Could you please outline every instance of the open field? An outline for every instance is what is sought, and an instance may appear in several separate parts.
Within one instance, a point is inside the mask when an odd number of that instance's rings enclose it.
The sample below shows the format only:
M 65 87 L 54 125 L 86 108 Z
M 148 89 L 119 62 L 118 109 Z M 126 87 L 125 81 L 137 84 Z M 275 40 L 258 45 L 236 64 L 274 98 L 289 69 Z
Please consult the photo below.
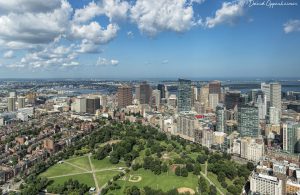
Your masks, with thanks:
M 64 161 L 60 164 L 58 163 L 50 168 L 39 176 L 47 177 L 47 178 L 54 181 L 51 186 L 62 184 L 70 179 L 77 180 L 81 183 L 86 184 L 90 187 L 96 187 L 100 188 L 104 185 L 111 179 L 120 172 L 119 167 L 125 167 L 125 165 L 122 161 L 118 164 L 111 164 L 108 157 L 102 160 L 97 160 L 87 155 L 84 156 L 75 157 L 68 159 Z M 92 175 L 95 174 L 95 177 Z
M 184 187 L 186 188 L 190 188 L 196 191 L 197 184 L 198 180 L 197 176 L 196 176 L 191 173 L 190 172 L 188 177 L 180 177 L 176 176 L 173 172 L 163 173 L 159 175 L 155 175 L 154 173 L 149 170 L 140 169 L 137 171 L 131 171 L 130 173 L 126 174 L 126 180 L 120 180 L 116 182 L 121 186 L 121 189 L 117 191 L 113 191 L 114 194 L 123 194 L 124 189 L 128 186 L 136 186 L 140 188 L 142 188 L 146 186 L 150 187 L 154 189 L 162 189 L 163 191 L 167 191 L 176 188 L 180 188 Z M 137 179 L 138 182 L 135 182 L 129 181 L 129 178 L 133 179 Z M 138 176 L 141 178 L 139 182 L 137 176 Z

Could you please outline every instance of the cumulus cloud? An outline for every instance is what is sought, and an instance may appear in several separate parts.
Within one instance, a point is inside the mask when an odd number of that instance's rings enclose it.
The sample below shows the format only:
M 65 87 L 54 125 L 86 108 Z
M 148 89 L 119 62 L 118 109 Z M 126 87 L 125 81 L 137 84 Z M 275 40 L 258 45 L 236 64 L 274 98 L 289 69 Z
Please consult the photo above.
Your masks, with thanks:
M 215 26 L 223 23 L 232 24 L 236 21 L 236 19 L 244 14 L 244 11 L 246 0 L 237 0 L 239 1 L 228 2 L 224 2 L 222 3 L 222 7 L 215 12 L 215 16 L 213 17 L 207 17 L 206 19 L 205 26 L 209 28 L 211 28 L 215 27 Z
M 74 21 L 78 23 L 85 22 L 89 21 L 95 17 L 101 15 L 105 15 L 109 18 L 110 22 L 115 21 L 126 18 L 127 17 L 127 13 L 130 7 L 128 3 L 129 2 L 117 0 L 104 0 L 98 3 L 92 2 L 91 2 L 86 6 L 83 8 L 75 10 L 74 19 Z
M 53 11 L 37 13 L 33 12 L 26 12 L 22 13 L 14 12 L 10 12 L 5 15 L 0 15 L 0 26 L 3 26 L 0 29 L 0 37 L 6 44 L 6 46 L 13 45 L 13 46 L 17 45 L 20 46 L 28 44 L 43 44 L 52 42 L 55 38 L 65 32 L 68 27 L 69 19 L 72 9 L 70 5 L 67 1 L 61 1 L 61 6 L 53 10 Z M 25 0 L 19 2 L 25 2 L 22 4 L 18 4 L 20 8 L 26 5 Z M 10 2 L 9 0 L 4 2 Z
M 89 41 L 85 39 L 81 41 L 81 43 L 78 50 L 76 50 L 80 53 L 101 53 L 102 51 L 99 47 L 99 46 L 90 41 Z
M 19 67 L 17 68 L 39 69 L 54 69 L 59 67 L 70 66 L 74 66 L 78 63 L 75 61 L 77 57 L 77 53 L 73 50 L 74 45 L 69 46 L 69 47 L 58 45 L 53 43 L 41 50 L 38 50 L 27 53 L 20 61 L 6 66 L 9 68 L 14 68 Z
M 296 32 L 300 32 L 300 20 L 294 19 L 296 20 L 290 20 L 283 25 L 284 29 L 284 32 L 287 33 Z
M 95 43 L 96 44 L 103 44 L 107 43 L 116 37 L 119 28 L 117 24 L 109 24 L 106 28 L 106 29 L 101 26 L 99 26 L 101 25 L 97 22 L 94 21 L 86 25 L 75 25 L 77 24 L 72 25 L 71 32 L 73 37 L 76 38 L 85 39 Z
M 160 32 L 166 30 L 178 32 L 182 32 L 187 30 L 191 28 L 195 24 L 195 20 L 193 14 L 193 9 L 191 5 L 185 0 L 176 1 L 172 0 L 163 0 L 157 1 L 141 0 L 137 0 L 135 5 L 131 8 L 130 12 L 130 16 L 133 22 L 137 24 L 138 28 L 143 32 L 149 35 L 155 35 Z
M 29 12 L 46 12 L 51 11 L 61 6 L 61 0 L 44 0 L 40 1 L 34 0 L 0 0 L 0 12 L 16 12 L 20 13 Z
M 96 64 L 98 66 L 117 66 L 119 63 L 119 61 L 114 59 L 109 60 L 105 58 L 99 57 Z
M 4 59 L 5 58 L 10 59 L 14 57 L 14 52 L 11 50 L 8 51 L 3 54 Z

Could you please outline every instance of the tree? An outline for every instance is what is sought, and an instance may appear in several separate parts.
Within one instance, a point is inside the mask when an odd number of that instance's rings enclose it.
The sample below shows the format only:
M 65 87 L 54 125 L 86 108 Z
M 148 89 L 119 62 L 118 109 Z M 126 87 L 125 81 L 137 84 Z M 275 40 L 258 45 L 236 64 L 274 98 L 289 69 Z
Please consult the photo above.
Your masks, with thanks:
M 197 165 L 194 165 L 193 172 L 194 175 L 200 175 L 201 167 L 199 164 L 195 164 Z
M 181 169 L 178 165 L 175 170 L 175 175 L 180 176 L 181 176 Z
M 191 163 L 187 163 L 186 166 L 186 168 L 188 172 L 192 172 L 194 168 L 193 164 Z
M 151 154 L 150 150 L 147 148 L 145 151 L 145 155 L 148 156 L 152 155 Z
M 220 172 L 217 174 L 217 178 L 219 182 L 225 181 L 225 178 L 226 176 L 224 172 Z
M 184 166 L 181 170 L 181 176 L 183 177 L 187 177 L 188 175 L 188 171 Z
M 255 167 L 253 163 L 252 162 L 248 162 L 247 164 L 247 168 L 249 171 L 253 171 Z
M 209 194 L 210 195 L 216 195 L 217 194 L 217 190 L 215 186 L 214 185 L 210 185 Z
M 208 159 L 207 155 L 198 155 L 197 157 L 197 161 L 202 164 L 204 164 L 207 159 Z
M 168 170 L 168 165 L 164 163 L 162 166 L 163 167 L 161 167 L 163 172 L 167 172 Z
M 206 179 L 202 176 L 201 176 L 198 182 L 199 186 L 199 191 L 203 193 L 207 192 L 208 190 L 208 185 Z

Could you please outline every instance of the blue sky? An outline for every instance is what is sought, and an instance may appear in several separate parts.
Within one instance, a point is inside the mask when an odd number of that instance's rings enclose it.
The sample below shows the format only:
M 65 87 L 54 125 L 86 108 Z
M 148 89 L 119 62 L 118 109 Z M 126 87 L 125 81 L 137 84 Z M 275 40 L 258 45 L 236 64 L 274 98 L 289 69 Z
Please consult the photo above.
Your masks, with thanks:
M 300 3 L 296 0 L 287 0 L 283 2 L 295 3 L 299 5 L 283 5 L 270 8 L 265 5 L 250 7 L 249 0 L 226 1 L 212 0 L 161 0 L 156 2 L 152 0 L 139 0 L 133 1 L 107 0 L 95 1 L 79 0 L 46 0 L 34 3 L 28 0 L 0 0 L 0 26 L 5 27 L 0 30 L 0 78 L 137 78 L 192 77 L 197 78 L 218 77 L 299 77 L 300 67 Z M 257 0 L 252 2 L 263 4 L 264 0 Z M 281 1 L 271 0 L 276 3 Z

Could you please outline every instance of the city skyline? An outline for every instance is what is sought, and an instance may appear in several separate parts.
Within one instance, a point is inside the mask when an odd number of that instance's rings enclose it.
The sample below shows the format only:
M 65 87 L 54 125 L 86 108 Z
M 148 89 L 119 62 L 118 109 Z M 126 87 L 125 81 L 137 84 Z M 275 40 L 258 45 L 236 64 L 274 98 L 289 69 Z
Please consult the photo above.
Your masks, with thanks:
M 262 1 L 237 0 L 233 1 L 221 1 L 189 0 L 177 1 L 165 0 L 154 2 L 145 0 L 127 1 L 104 0 L 100 1 L 50 0 L 43 3 L 25 0 L 20 1 L 16 0 L 7 1 L 0 0 L 0 25 L 4 27 L 0 31 L 0 78 L 163 78 L 170 77 L 174 78 L 243 77 L 259 78 L 268 77 L 297 77 L 300 70 L 299 62 L 300 40 L 300 8 L 291 1 L 289 5 L 274 5 L 273 9 L 265 5 L 258 6 L 253 3 Z

